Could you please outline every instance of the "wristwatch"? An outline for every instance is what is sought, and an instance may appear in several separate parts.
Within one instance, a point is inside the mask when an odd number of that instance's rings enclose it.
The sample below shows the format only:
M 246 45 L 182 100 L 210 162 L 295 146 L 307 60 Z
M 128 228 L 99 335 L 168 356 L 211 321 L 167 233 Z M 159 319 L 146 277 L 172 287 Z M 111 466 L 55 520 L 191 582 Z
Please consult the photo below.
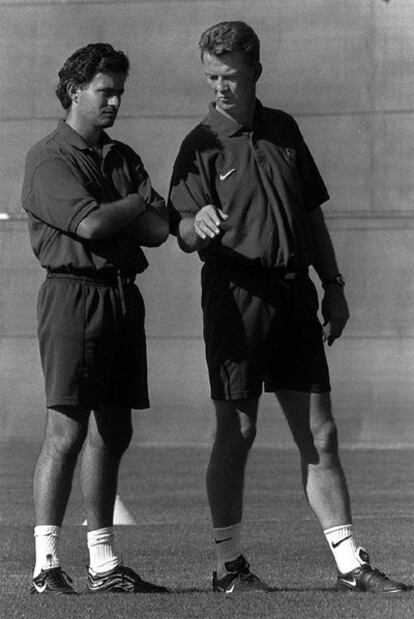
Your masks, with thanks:
M 334 278 L 322 280 L 322 286 L 325 290 L 329 285 L 334 285 L 338 286 L 342 289 L 345 285 L 345 282 L 342 275 L 339 272 Z

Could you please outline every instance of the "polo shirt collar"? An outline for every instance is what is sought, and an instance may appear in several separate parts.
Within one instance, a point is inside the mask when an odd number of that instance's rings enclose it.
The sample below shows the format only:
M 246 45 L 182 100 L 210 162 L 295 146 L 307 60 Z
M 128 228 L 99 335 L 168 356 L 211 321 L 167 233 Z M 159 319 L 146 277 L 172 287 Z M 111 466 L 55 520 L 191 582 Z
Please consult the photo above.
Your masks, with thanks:
M 60 120 L 58 124 L 58 132 L 59 136 L 62 140 L 74 147 L 80 150 L 91 150 L 91 148 L 85 141 L 79 133 L 78 133 L 63 120 Z M 102 132 L 101 142 L 106 152 L 113 146 L 113 142 L 106 132 Z
M 213 101 L 209 106 L 209 111 L 205 121 L 208 124 L 219 134 L 230 137 L 247 130 L 246 127 L 235 120 L 225 115 L 216 109 L 216 105 Z M 265 112 L 263 106 L 260 101 L 256 99 L 255 111 L 253 123 L 253 129 L 254 131 L 265 118 Z

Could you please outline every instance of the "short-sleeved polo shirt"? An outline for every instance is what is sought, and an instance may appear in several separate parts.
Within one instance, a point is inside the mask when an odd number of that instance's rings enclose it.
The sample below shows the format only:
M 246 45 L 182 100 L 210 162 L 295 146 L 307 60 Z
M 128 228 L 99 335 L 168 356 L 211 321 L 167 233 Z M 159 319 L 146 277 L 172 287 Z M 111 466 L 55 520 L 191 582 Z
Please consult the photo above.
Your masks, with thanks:
M 182 144 L 174 166 L 169 196 L 170 221 L 174 232 L 182 218 L 195 214 L 209 202 L 222 209 L 229 217 L 221 224 L 222 234 L 199 253 L 203 261 L 251 261 L 265 267 L 305 268 L 312 262 L 312 248 L 307 219 L 308 212 L 330 198 L 319 171 L 294 119 L 284 111 L 263 107 L 257 99 L 253 128 L 248 129 L 220 112 L 211 103 L 207 117 L 189 133 Z
M 84 141 L 82 137 L 64 121 L 60 121 L 55 131 L 35 145 L 27 154 L 22 196 L 23 209 L 27 210 L 31 242 L 35 254 L 44 268 L 79 274 L 83 273 L 120 271 L 129 275 L 143 271 L 148 264 L 140 245 L 124 230 L 104 239 L 86 240 L 76 235 L 77 227 L 81 221 L 101 204 L 118 200 L 132 193 L 139 193 L 147 203 L 161 211 L 165 210 L 164 200 L 155 192 L 140 157 L 128 146 L 118 141 L 111 140 L 105 132 L 102 137 L 102 157 Z M 137 217 L 142 210 L 137 205 Z

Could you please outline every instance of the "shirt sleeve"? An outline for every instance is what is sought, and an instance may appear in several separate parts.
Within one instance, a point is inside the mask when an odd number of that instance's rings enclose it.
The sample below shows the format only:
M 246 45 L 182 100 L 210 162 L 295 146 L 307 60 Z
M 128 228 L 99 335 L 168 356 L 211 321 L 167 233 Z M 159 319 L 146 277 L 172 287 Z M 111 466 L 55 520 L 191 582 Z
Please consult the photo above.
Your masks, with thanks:
M 190 147 L 184 141 L 181 147 L 175 162 L 171 179 L 168 200 L 168 209 L 170 220 L 171 232 L 175 235 L 179 223 L 181 219 L 191 216 L 197 213 L 202 207 L 211 202 L 206 186 L 205 176 L 201 159 L 200 154 Z
M 130 170 L 132 170 L 132 180 L 134 189 L 145 201 L 147 205 L 156 209 L 160 216 L 168 220 L 168 213 L 164 198 L 153 188 L 149 175 L 139 155 L 133 150 L 128 148 L 128 158 L 130 161 Z
M 302 188 L 305 210 L 311 210 L 321 205 L 329 199 L 329 195 L 326 187 L 318 168 L 310 151 L 298 127 L 295 122 L 297 133 L 297 167 Z
M 75 233 L 79 224 L 87 215 L 98 207 L 98 203 L 88 190 L 87 186 L 80 181 L 65 162 L 57 157 L 42 162 L 33 172 L 32 181 L 27 195 L 23 197 L 23 207 L 48 225 L 67 233 Z

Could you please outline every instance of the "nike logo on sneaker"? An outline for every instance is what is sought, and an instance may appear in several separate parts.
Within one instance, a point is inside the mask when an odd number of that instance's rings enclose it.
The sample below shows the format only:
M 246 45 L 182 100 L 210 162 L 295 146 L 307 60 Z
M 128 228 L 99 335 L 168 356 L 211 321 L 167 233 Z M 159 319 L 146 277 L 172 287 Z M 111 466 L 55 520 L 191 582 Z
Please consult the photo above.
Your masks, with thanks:
M 36 590 L 38 593 L 42 593 L 45 592 L 46 588 L 47 588 L 47 584 L 45 582 L 43 585 L 39 585 L 34 582 L 33 581 L 33 585 Z
M 236 171 L 236 168 L 232 168 L 232 169 L 225 173 L 224 174 L 220 173 L 219 176 L 220 180 L 222 181 L 229 177 L 232 173 Z
M 357 584 L 355 578 L 354 578 L 351 580 L 346 579 L 342 577 L 341 580 L 344 584 L 350 587 L 356 587 Z
M 233 538 L 229 537 L 231 538 L 227 538 L 220 540 L 215 540 L 216 545 L 217 544 L 220 544 L 227 541 L 229 541 Z
M 232 586 L 225 590 L 226 594 L 230 594 L 233 593 L 235 586 L 235 582 Z
M 342 539 L 336 543 L 332 542 L 332 548 L 334 549 L 338 547 L 341 543 L 348 539 L 352 537 L 352 535 L 348 535 L 348 536 Z

